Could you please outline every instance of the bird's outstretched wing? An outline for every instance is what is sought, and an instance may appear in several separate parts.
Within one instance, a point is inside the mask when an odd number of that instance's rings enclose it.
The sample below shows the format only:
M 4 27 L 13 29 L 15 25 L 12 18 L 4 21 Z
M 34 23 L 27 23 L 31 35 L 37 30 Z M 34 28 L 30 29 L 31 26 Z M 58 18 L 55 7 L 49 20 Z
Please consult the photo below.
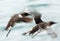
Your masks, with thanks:
M 35 16 L 34 19 L 36 24 L 43 22 L 40 16 Z
M 36 11 L 31 11 L 30 14 L 33 15 L 34 19 L 36 24 L 43 22 L 41 18 L 41 13 L 40 13 Z

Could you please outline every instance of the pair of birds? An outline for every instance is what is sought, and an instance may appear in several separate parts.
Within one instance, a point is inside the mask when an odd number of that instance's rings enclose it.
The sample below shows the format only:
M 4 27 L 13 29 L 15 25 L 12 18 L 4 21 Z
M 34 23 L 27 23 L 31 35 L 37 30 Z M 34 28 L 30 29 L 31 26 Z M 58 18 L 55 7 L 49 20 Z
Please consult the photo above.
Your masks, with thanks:
M 42 19 L 41 19 L 41 14 L 38 12 L 37 11 L 33 11 L 28 13 L 28 12 L 22 12 L 21 14 L 15 14 L 14 16 L 11 17 L 11 19 L 9 21 L 6 27 L 5 30 L 9 30 L 9 31 L 6 36 L 8 36 L 8 34 L 10 33 L 12 27 L 13 28 L 14 25 L 17 23 L 19 23 L 19 22 L 25 22 L 25 23 L 28 22 L 28 23 L 32 21 L 32 19 L 25 16 L 32 15 L 34 16 L 34 20 L 35 20 L 36 26 L 33 27 L 32 30 L 29 31 L 24 33 L 23 33 L 23 35 L 26 35 L 28 32 L 30 36 L 32 34 L 34 38 L 34 36 L 35 36 L 42 31 L 41 30 L 47 30 L 47 31 L 50 31 L 48 34 L 53 35 L 53 37 L 57 37 L 57 34 L 53 31 L 50 28 L 51 25 L 56 24 L 56 22 L 50 21 L 50 22 L 44 22 L 44 21 L 42 21 Z M 38 32 L 34 35 L 35 32 Z M 50 30 L 51 30 L 51 31 Z

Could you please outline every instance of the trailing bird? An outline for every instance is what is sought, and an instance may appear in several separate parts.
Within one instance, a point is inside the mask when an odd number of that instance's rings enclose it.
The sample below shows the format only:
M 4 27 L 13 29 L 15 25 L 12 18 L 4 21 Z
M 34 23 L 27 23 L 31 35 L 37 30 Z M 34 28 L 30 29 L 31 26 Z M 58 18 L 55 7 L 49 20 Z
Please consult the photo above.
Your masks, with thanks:
M 33 21 L 31 20 L 33 19 L 26 17 L 26 16 L 30 15 L 26 12 L 24 12 L 20 14 L 16 14 L 12 16 L 7 25 L 5 29 L 5 30 L 9 30 L 9 31 L 6 36 L 8 36 L 8 35 L 13 27 L 16 23 L 25 22 L 25 23 Z

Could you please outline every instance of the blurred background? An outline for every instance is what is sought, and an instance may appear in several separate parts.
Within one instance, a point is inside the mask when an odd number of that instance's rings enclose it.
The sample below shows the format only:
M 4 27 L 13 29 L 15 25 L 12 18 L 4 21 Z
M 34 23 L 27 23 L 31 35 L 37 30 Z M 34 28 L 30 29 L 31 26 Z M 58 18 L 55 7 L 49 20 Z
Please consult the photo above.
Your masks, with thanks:
M 0 0 L 0 41 L 60 41 L 60 0 Z M 32 37 L 27 35 L 25 36 L 24 36 L 21 34 L 29 30 L 35 26 L 36 25 L 34 21 L 34 20 L 30 23 L 17 23 L 13 28 L 8 37 L 6 37 L 6 35 L 8 31 L 3 31 L 6 26 L 8 22 L 12 15 L 13 16 L 15 14 L 17 14 L 23 12 L 24 10 L 28 10 L 26 8 L 33 10 L 35 10 L 41 13 L 42 15 L 42 20 L 46 21 L 46 22 L 50 21 L 54 21 L 58 23 L 57 24 L 52 26 L 52 29 L 57 33 L 58 37 L 57 38 L 53 38 L 46 33 L 47 32 L 42 32 L 37 35 L 36 37 L 32 38 L 30 38 Z

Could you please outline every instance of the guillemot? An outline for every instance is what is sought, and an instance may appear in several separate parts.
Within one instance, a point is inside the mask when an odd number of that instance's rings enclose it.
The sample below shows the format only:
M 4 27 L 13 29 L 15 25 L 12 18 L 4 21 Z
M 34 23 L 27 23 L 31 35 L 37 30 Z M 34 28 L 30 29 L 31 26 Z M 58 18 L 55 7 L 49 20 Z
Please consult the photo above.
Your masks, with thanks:
M 25 12 L 24 12 L 20 14 L 16 14 L 12 16 L 7 25 L 5 29 L 6 30 L 10 29 L 9 28 L 14 26 L 16 24 L 14 23 L 24 22 L 28 22 L 32 21 L 32 19 L 25 16 L 28 16 L 29 14 Z
M 23 35 L 26 35 L 27 33 L 29 33 L 29 35 L 33 35 L 32 37 L 36 36 L 36 35 L 41 32 L 41 30 L 47 30 L 48 31 L 48 34 L 53 35 L 52 37 L 57 37 L 57 34 L 55 32 L 50 29 L 50 26 L 52 26 L 53 24 L 56 24 L 56 22 L 50 21 L 50 22 L 45 22 L 41 19 L 41 16 L 40 16 L 40 19 L 37 19 L 38 17 L 35 17 L 35 18 L 38 22 L 36 23 L 36 26 L 33 27 L 32 30 L 29 31 L 24 33 L 23 33 Z M 34 33 L 36 33 L 37 32 L 37 34 L 34 35 Z M 39 20 L 41 21 L 39 22 Z M 51 30 L 51 31 L 50 30 Z M 50 32 L 49 32 L 50 31 Z

